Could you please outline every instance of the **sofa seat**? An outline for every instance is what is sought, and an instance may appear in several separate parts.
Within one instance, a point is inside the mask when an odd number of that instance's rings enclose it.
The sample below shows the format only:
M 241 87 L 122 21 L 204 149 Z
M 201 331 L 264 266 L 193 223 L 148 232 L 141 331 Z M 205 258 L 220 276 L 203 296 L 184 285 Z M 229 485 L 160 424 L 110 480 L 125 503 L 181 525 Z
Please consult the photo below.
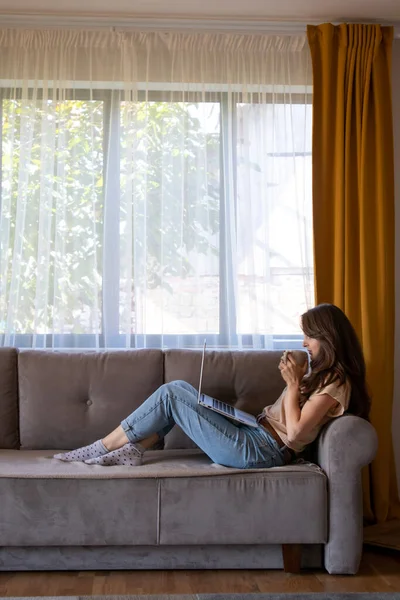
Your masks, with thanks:
M 149 451 L 141 467 L 103 467 L 81 463 L 66 463 L 52 458 L 53 450 L 0 450 L 0 537 L 2 546 L 138 546 L 206 544 L 240 544 L 325 543 L 327 539 L 327 479 L 321 468 L 311 464 L 294 464 L 268 469 L 247 470 L 233 469 L 214 464 L 201 450 L 184 450 Z

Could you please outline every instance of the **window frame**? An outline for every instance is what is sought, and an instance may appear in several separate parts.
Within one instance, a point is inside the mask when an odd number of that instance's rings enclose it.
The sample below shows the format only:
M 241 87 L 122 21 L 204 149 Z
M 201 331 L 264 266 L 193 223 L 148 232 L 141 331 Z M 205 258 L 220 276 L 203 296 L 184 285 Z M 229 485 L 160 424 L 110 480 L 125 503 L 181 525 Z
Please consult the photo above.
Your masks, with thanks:
M 226 229 L 226 205 L 233 202 L 235 214 L 237 206 L 237 174 L 234 169 L 232 186 L 227 185 L 229 166 L 224 159 L 224 148 L 231 146 L 235 163 L 237 134 L 236 127 L 237 103 L 243 103 L 243 94 L 235 91 L 191 92 L 155 90 L 138 92 L 136 101 L 174 102 L 198 102 L 211 101 L 220 103 L 220 185 L 219 278 L 219 332 L 210 334 L 132 334 L 119 333 L 119 244 L 114 242 L 119 236 L 119 220 L 120 210 L 115 208 L 115 198 L 120 198 L 119 144 L 120 120 L 120 104 L 123 100 L 123 89 L 82 89 L 67 90 L 62 100 L 97 100 L 103 102 L 103 221 L 101 333 L 68 334 L 56 333 L 47 334 L 21 333 L 13 334 L 14 346 L 22 348 L 31 348 L 35 340 L 35 348 L 63 350 L 94 350 L 101 351 L 125 349 L 128 336 L 131 348 L 169 348 L 178 347 L 199 348 L 198 338 L 207 340 L 208 346 L 221 348 L 230 347 L 252 348 L 254 334 L 233 334 L 228 332 L 236 331 L 236 306 L 232 306 L 234 282 L 233 277 L 233 268 Z M 301 347 L 302 335 L 294 334 L 259 335 L 260 343 L 258 349 L 271 348 L 278 350 Z M 22 99 L 22 88 L 4 88 L 0 89 L 0 117 L 2 121 L 4 99 Z M 311 94 L 292 94 L 290 102 L 311 104 Z M 0 131 L 0 213 L 2 205 L 2 125 Z M 227 296 L 231 298 L 231 311 L 224 310 L 224 300 Z M 43 96 L 43 91 L 39 87 L 31 97 L 40 100 Z M 276 103 L 277 94 L 262 94 L 262 103 L 268 95 Z M 53 99 L 49 93 L 49 99 L 59 101 L 57 89 Z M 0 343 L 4 343 L 5 333 L 0 333 Z M 252 105 L 256 98 L 252 93 Z

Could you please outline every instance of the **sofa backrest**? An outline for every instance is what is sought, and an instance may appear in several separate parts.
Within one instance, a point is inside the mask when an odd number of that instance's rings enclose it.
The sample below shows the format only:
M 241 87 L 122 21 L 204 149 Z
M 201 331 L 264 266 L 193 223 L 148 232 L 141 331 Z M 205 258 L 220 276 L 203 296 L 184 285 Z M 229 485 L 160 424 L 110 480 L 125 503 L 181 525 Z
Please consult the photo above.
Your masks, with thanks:
M 20 351 L 18 355 L 20 438 L 22 449 L 70 449 L 85 445 L 105 436 L 163 383 L 163 354 L 161 350 L 142 350 L 129 351 L 72 353 L 34 350 Z
M 17 350 L 13 348 L 0 348 L 0 448 L 7 449 L 19 448 L 18 423 L 18 393 L 17 354 Z
M 18 351 L 13 348 L 0 348 L 0 448 L 18 448 L 20 443 L 22 449 L 67 449 L 79 447 L 106 435 L 163 383 L 183 378 L 198 389 L 201 358 L 201 350 L 144 350 L 75 353 L 29 350 Z M 277 368 L 282 353 L 278 351 L 219 351 L 207 350 L 203 378 L 203 391 L 256 415 L 260 413 L 264 406 L 276 400 L 285 385 Z M 177 426 L 165 438 L 165 448 L 187 448 L 196 446 Z
M 284 388 L 284 382 L 280 374 L 278 367 L 282 351 L 252 351 L 207 350 L 204 365 L 202 391 L 206 393 L 252 414 L 257 415 L 261 412 L 264 406 L 274 403 Z M 164 378 L 166 383 L 180 379 L 188 382 L 198 390 L 202 351 L 196 350 L 169 350 L 165 352 Z M 165 449 L 197 447 L 179 427 L 175 426 L 171 432 L 165 437 Z

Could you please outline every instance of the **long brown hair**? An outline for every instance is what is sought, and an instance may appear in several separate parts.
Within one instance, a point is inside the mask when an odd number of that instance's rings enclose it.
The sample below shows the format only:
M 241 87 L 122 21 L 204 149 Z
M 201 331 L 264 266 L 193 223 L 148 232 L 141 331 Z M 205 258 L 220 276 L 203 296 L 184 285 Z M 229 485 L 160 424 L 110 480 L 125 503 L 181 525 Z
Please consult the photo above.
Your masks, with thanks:
M 366 419 L 369 418 L 371 400 L 366 385 L 366 366 L 360 342 L 354 329 L 346 315 L 337 306 L 330 304 L 320 304 L 304 313 L 301 318 L 301 324 L 304 335 L 320 341 L 320 350 L 317 356 L 311 360 L 311 374 L 303 379 L 301 392 L 308 398 L 318 389 L 335 381 L 343 385 L 347 378 L 351 384 L 351 394 L 348 412 Z

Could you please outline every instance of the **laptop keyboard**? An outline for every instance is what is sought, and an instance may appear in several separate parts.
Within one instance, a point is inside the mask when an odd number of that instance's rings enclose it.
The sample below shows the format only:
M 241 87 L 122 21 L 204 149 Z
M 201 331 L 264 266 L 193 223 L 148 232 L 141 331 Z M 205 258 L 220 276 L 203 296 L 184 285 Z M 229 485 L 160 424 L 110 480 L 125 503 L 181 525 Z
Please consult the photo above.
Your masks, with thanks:
M 215 399 L 213 399 L 213 408 L 226 412 L 226 413 L 234 416 L 235 415 L 234 408 L 227 404 Z

